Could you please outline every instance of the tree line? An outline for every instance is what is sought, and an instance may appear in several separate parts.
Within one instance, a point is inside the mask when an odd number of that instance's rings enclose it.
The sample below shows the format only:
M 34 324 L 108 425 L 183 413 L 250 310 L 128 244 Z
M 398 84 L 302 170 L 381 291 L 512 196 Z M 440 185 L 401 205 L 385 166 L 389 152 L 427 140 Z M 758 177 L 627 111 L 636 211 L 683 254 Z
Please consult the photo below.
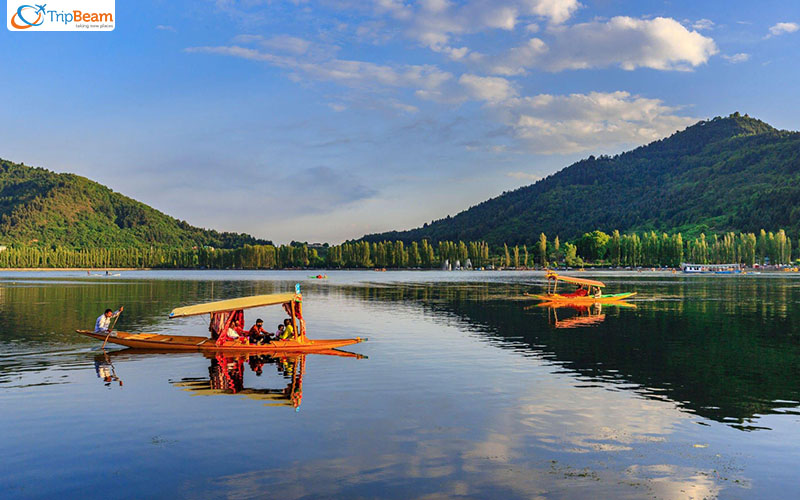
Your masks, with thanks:
M 0 268 L 107 268 L 118 267 L 122 268 L 245 269 L 275 269 L 309 267 L 320 267 L 325 264 L 320 258 L 316 249 L 303 245 L 246 245 L 235 249 L 220 249 L 211 247 L 193 248 L 188 249 L 153 247 L 148 249 L 130 248 L 92 248 L 76 250 L 62 248 L 10 247 L 0 252 Z
M 59 247 L 51 248 L 13 246 L 0 251 L 0 268 L 111 268 L 240 269 L 332 268 L 439 268 L 445 263 L 464 266 L 518 268 L 596 265 L 678 267 L 683 261 L 701 264 L 738 263 L 750 266 L 757 264 L 787 264 L 792 262 L 793 247 L 791 238 L 782 229 L 775 232 L 713 234 L 707 237 L 703 234 L 685 241 L 680 233 L 671 234 L 650 232 L 622 234 L 615 230 L 610 235 L 601 231 L 586 233 L 574 241 L 561 243 L 557 235 L 551 240 L 542 232 L 533 248 L 523 245 L 492 247 L 485 241 L 442 241 L 434 243 L 424 240 L 407 244 L 400 240 L 379 242 L 357 241 L 331 246 L 311 247 L 307 244 L 293 242 L 289 245 L 246 245 L 233 249 L 220 249 L 211 247 L 175 248 L 88 248 L 76 250 Z

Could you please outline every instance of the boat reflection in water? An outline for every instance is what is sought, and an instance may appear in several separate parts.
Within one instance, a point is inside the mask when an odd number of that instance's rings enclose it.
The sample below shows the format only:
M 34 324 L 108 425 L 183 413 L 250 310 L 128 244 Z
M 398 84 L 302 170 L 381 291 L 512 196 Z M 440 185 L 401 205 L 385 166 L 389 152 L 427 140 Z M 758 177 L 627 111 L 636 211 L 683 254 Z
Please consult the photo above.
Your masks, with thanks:
M 597 302 L 589 304 L 572 304 L 561 302 L 546 302 L 528 307 L 544 307 L 548 309 L 548 323 L 555 328 L 563 329 L 589 327 L 596 326 L 605 321 L 606 316 L 603 312 L 603 307 L 613 307 L 636 308 L 636 305 L 625 301 L 619 301 L 614 303 L 604 304 Z
M 209 379 L 187 378 L 169 382 L 195 395 L 221 395 L 225 394 L 238 395 L 264 402 L 264 406 L 290 406 L 298 410 L 301 403 L 303 394 L 302 390 L 306 356 L 311 355 L 329 355 L 362 359 L 364 355 L 333 349 L 310 354 L 306 353 L 277 352 L 268 354 L 236 353 L 209 353 L 205 356 L 210 360 Z M 259 376 L 270 367 L 274 367 L 286 382 L 286 386 L 282 388 L 245 388 L 245 372 L 249 370 Z
M 108 353 L 104 351 L 103 353 L 95 356 L 94 363 L 95 370 L 98 378 L 102 379 L 105 386 L 110 387 L 113 382 L 117 382 L 121 388 L 123 385 L 122 379 L 117 376 L 115 368 Z

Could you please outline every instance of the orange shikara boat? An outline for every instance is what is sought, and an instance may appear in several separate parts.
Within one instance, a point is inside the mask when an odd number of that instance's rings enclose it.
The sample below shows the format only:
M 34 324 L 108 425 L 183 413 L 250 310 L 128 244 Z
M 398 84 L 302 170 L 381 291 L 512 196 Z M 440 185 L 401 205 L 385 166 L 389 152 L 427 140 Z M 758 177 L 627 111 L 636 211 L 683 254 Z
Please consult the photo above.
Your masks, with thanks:
M 609 303 L 621 301 L 631 297 L 637 293 L 633 292 L 612 294 L 602 294 L 601 289 L 606 285 L 600 281 L 559 275 L 554 272 L 548 271 L 546 275 L 547 283 L 547 292 L 543 295 L 535 295 L 532 297 L 548 302 L 566 302 L 574 304 Z M 568 283 L 578 285 L 578 289 L 571 293 L 562 294 L 556 293 L 557 285 L 559 281 Z
M 210 315 L 209 331 L 212 337 L 173 335 L 164 335 L 153 333 L 105 332 L 96 332 L 85 330 L 77 330 L 78 333 L 103 341 L 108 337 L 108 342 L 139 349 L 151 349 L 177 351 L 219 351 L 261 353 L 279 352 L 286 353 L 310 353 L 324 351 L 362 342 L 366 340 L 361 338 L 312 340 L 307 338 L 305 324 L 302 313 L 302 297 L 297 284 L 295 293 L 287 293 L 253 296 L 207 303 L 177 308 L 170 313 L 169 318 L 176 318 L 206 314 Z M 228 334 L 234 326 L 244 324 L 244 309 L 260 307 L 281 304 L 289 316 L 293 333 L 289 338 L 272 340 L 262 344 L 250 344 L 245 333 L 239 339 L 232 338 Z

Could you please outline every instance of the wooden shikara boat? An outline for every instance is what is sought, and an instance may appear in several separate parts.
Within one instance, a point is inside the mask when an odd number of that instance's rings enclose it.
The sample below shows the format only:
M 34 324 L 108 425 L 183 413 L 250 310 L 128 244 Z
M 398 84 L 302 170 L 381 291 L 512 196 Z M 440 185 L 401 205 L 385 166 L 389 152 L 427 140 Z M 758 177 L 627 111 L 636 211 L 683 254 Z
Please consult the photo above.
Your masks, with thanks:
M 546 279 L 548 280 L 547 293 L 540 295 L 533 295 L 534 298 L 548 302 L 566 302 L 574 304 L 611 303 L 622 301 L 635 295 L 635 292 L 611 294 L 603 294 L 599 292 L 606 285 L 602 282 L 595 280 L 559 275 L 553 272 L 547 272 Z M 562 294 L 556 293 L 557 285 L 559 281 L 574 284 L 579 286 L 578 290 L 572 293 Z
M 366 340 L 361 338 L 351 339 L 317 340 L 306 339 L 302 342 L 294 339 L 282 340 L 276 340 L 264 345 L 254 345 L 232 342 L 227 342 L 223 345 L 216 345 L 215 340 L 209 337 L 174 335 L 164 335 L 149 333 L 114 332 L 108 337 L 108 342 L 139 349 L 152 349 L 176 351 L 232 351 L 250 353 L 262 353 L 275 352 L 298 353 L 324 351 L 362 342 Z M 77 332 L 104 342 L 106 333 L 98 333 L 86 330 L 77 330 Z
M 305 323 L 302 314 L 302 298 L 298 285 L 295 293 L 270 294 L 219 301 L 174 309 L 168 317 L 175 318 L 207 314 L 211 315 L 209 329 L 212 337 L 173 335 L 164 335 L 153 333 L 112 332 L 108 337 L 109 342 L 132 348 L 178 351 L 215 351 L 261 353 L 281 352 L 286 353 L 311 353 L 324 351 L 362 342 L 366 340 L 361 338 L 341 339 L 324 339 L 314 340 L 306 338 Z M 237 322 L 243 325 L 244 309 L 266 306 L 281 304 L 290 316 L 294 334 L 286 340 L 273 340 L 265 344 L 250 344 L 244 339 L 230 339 L 227 335 L 229 328 Z M 107 332 L 96 332 L 85 330 L 77 330 L 78 333 L 103 341 L 107 338 Z

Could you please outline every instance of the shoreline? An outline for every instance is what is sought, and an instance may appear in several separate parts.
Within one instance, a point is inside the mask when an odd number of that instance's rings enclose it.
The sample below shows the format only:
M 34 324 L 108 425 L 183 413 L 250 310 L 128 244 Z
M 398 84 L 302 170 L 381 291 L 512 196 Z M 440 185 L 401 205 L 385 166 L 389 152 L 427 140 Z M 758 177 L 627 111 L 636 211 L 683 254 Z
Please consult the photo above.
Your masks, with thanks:
M 100 273 L 108 271 L 120 272 L 145 271 L 218 271 L 222 272 L 239 271 L 283 271 L 324 272 L 347 271 L 376 271 L 371 268 L 339 268 L 335 269 L 323 268 L 293 268 L 271 269 L 211 269 L 189 268 L 139 268 L 119 267 L 97 268 L 58 268 L 49 267 L 45 268 L 0 268 L 0 272 L 44 272 L 48 271 L 59 272 L 87 272 Z M 612 268 L 600 266 L 568 269 L 555 268 L 554 272 L 625 272 L 636 273 L 649 272 L 656 272 L 676 274 L 698 274 L 696 273 L 685 273 L 675 268 L 657 268 L 647 267 L 628 269 L 620 267 Z M 520 269 L 511 268 L 484 270 L 474 269 L 445 271 L 441 269 L 433 268 L 386 268 L 385 272 L 410 271 L 434 272 L 439 271 L 456 273 L 465 272 L 479 272 L 483 273 L 504 272 L 545 272 L 547 269 L 518 268 Z M 785 268 L 777 267 L 761 267 L 759 268 L 743 268 L 744 273 L 763 272 L 782 272 Z
M 154 268 L 119 268 L 115 267 L 103 268 L 55 268 L 50 267 L 46 268 L 0 268 L 0 272 L 13 271 L 27 272 L 32 271 L 70 271 L 93 272 L 118 271 L 151 271 L 156 269 Z

